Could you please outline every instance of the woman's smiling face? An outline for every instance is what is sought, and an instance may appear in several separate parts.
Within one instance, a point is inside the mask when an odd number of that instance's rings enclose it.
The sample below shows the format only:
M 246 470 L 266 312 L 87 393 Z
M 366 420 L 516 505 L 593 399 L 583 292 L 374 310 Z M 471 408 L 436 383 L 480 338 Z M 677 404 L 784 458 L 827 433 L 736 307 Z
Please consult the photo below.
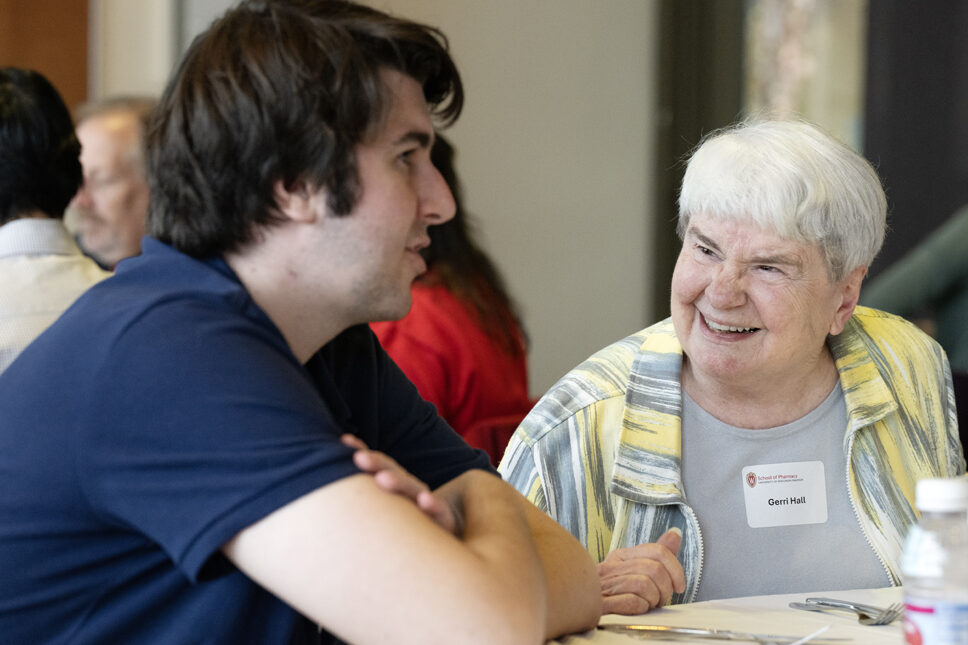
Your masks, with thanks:
M 701 214 L 691 217 L 673 275 L 671 305 L 673 323 L 690 368 L 698 379 L 743 386 L 765 387 L 794 378 L 809 377 L 811 371 L 829 366 L 829 353 L 824 342 L 828 334 L 839 334 L 854 308 L 850 297 L 855 273 L 839 284 L 832 281 L 819 246 L 784 239 L 750 221 L 739 219 L 714 219 Z

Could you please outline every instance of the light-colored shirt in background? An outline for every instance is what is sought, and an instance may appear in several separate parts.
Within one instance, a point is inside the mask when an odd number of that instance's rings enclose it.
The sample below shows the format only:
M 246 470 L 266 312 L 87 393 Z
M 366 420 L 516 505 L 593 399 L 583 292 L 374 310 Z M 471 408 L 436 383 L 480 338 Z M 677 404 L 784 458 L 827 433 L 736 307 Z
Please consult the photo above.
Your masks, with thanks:
M 111 274 L 101 269 L 89 258 L 84 256 L 60 220 L 41 218 L 25 218 L 11 221 L 0 227 L 0 332 L 0 372 L 4 371 L 28 344 L 38 336 L 51 324 L 88 288 Z

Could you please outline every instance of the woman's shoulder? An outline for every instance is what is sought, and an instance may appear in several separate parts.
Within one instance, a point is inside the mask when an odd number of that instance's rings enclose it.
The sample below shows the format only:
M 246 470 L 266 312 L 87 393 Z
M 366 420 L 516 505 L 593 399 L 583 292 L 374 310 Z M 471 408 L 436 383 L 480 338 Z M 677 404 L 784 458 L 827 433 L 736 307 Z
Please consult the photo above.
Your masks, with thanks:
M 862 306 L 858 306 L 845 329 L 847 339 L 855 338 L 860 340 L 873 351 L 884 357 L 893 357 L 892 362 L 902 362 L 910 365 L 915 369 L 923 367 L 935 369 L 942 360 L 944 353 L 939 343 L 913 323 L 899 316 L 880 310 Z
M 667 319 L 610 344 L 594 353 L 566 374 L 548 390 L 539 402 L 538 407 L 546 405 L 554 409 L 557 416 L 569 415 L 608 399 L 625 397 L 634 370 L 648 364 L 662 356 L 681 356 L 681 349 L 675 336 L 671 321 Z

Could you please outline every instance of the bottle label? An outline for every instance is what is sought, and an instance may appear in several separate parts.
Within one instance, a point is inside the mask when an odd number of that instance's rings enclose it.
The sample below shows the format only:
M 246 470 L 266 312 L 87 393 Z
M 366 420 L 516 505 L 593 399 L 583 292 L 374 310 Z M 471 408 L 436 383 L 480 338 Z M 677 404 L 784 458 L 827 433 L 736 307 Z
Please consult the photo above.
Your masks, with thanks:
M 934 599 L 924 599 L 908 596 L 905 600 L 905 615 L 904 622 L 905 644 L 910 645 L 968 645 L 968 603 L 945 602 Z

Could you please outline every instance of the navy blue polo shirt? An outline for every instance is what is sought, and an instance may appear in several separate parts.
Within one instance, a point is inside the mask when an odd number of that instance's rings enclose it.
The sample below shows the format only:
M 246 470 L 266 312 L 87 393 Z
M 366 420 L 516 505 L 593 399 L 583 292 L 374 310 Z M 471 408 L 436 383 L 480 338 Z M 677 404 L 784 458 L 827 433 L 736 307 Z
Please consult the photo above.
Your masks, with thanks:
M 488 468 L 487 456 L 468 447 L 437 415 L 386 355 L 366 325 L 347 329 L 302 366 L 276 327 L 251 298 L 223 259 L 194 260 L 151 238 L 144 239 L 143 255 L 122 262 L 116 274 L 88 291 L 0 376 L 0 639 L 11 642 L 107 643 L 112 642 L 285 642 L 316 639 L 314 625 L 247 578 L 220 554 L 219 548 L 242 529 L 310 491 L 358 471 L 338 436 L 348 431 L 391 456 L 433 488 L 472 468 Z

